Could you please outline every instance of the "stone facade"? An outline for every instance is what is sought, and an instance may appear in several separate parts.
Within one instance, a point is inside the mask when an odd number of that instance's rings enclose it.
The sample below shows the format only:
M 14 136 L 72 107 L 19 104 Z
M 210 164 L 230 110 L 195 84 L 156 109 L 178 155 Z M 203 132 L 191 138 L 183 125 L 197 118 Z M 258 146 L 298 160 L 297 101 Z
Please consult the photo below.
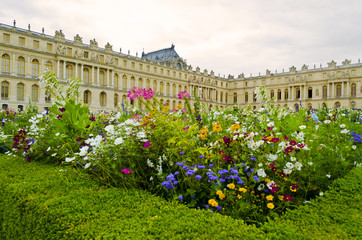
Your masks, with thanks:
M 114 110 L 123 100 L 127 101 L 126 96 L 130 88 L 134 86 L 146 88 L 151 88 L 157 92 L 156 97 L 165 104 L 169 105 L 173 108 L 182 101 L 177 98 L 177 94 L 181 91 L 195 92 L 208 107 L 217 106 L 222 107 L 238 105 L 242 107 L 250 104 L 257 108 L 259 105 L 254 98 L 255 87 L 265 85 L 268 89 L 271 96 L 276 98 L 275 105 L 293 107 L 301 102 L 305 107 L 316 108 L 325 101 L 330 106 L 344 106 L 362 108 L 362 67 L 361 63 L 353 64 L 349 60 L 345 60 L 340 67 L 332 60 L 325 68 L 319 67 L 310 69 L 305 64 L 299 72 L 293 65 L 288 72 L 272 73 L 267 69 L 265 76 L 247 77 L 241 74 L 236 78 L 230 75 L 226 78 L 215 75 L 213 71 L 201 71 L 199 67 L 193 68 L 175 52 L 174 45 L 169 48 L 146 54 L 132 56 L 128 53 L 116 52 L 108 42 L 104 48 L 99 47 L 96 39 L 90 40 L 90 44 L 85 44 L 78 34 L 71 40 L 67 40 L 61 30 L 55 32 L 53 36 L 31 31 L 30 26 L 27 30 L 15 27 L 15 21 L 13 26 L 0 24 L 0 45 L 1 67 L 0 77 L 2 106 L 13 109 L 22 108 L 30 102 L 35 102 L 41 107 L 46 107 L 52 104 L 52 96 L 48 96 L 39 83 L 39 75 L 47 69 L 54 71 L 62 83 L 66 85 L 69 77 L 80 78 L 83 83 L 80 95 L 84 103 L 88 104 L 93 111 L 100 110 Z

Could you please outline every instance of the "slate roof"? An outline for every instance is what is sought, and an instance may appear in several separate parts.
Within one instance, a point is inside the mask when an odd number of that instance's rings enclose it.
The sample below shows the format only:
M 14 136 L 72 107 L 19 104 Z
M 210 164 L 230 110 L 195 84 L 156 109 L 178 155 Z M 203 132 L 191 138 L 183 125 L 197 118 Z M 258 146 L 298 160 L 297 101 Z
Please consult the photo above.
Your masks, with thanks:
M 143 51 L 142 55 L 142 59 L 150 60 L 158 62 L 165 62 L 176 61 L 182 58 L 180 58 L 180 57 L 175 50 L 175 46 L 172 44 L 170 48 L 167 48 L 159 50 L 145 54 Z

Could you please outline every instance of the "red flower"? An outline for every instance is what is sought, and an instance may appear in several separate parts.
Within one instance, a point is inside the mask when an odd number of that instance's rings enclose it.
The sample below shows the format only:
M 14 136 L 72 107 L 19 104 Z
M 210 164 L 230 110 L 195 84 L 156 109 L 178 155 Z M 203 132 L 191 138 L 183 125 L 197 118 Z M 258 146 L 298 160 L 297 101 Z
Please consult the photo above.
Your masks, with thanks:
M 271 139 L 270 143 L 271 142 L 275 143 L 279 141 L 279 138 L 275 138 Z
M 294 140 L 292 140 L 288 143 L 292 146 L 298 145 L 296 144 L 298 143 Z
M 144 148 L 148 148 L 150 146 L 150 142 L 148 141 L 146 142 L 145 142 L 143 146 Z
M 275 166 L 275 162 L 274 162 L 268 166 L 270 167 L 268 168 L 273 168 Z
M 304 148 L 305 146 L 305 145 L 301 143 L 297 145 L 299 148 Z
M 294 148 L 290 146 L 286 148 L 285 151 L 287 153 L 288 153 L 292 152 Z
M 130 170 L 127 168 L 123 169 L 121 171 L 126 174 L 128 174 L 132 173 L 132 170 Z
M 292 201 L 292 199 L 293 201 L 292 196 L 288 195 L 284 195 L 286 196 L 283 196 L 283 200 L 288 201 Z

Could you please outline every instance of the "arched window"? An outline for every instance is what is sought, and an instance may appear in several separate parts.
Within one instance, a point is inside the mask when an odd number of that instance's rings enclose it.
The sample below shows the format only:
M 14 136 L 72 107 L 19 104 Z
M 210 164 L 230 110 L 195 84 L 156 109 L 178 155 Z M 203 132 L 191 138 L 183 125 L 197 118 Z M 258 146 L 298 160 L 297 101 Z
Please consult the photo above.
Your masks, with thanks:
M 87 68 L 83 68 L 83 80 L 85 84 L 90 84 L 90 76 L 89 69 Z
M 218 91 L 216 91 L 215 96 L 216 94 L 216 99 L 214 100 L 218 101 Z
M 170 95 L 170 85 L 168 82 L 166 85 L 166 94 L 169 95 Z
M 47 103 L 51 103 L 51 95 L 49 91 L 47 89 L 45 92 L 45 102 Z
M 122 97 L 122 101 L 124 104 L 127 100 L 127 99 L 126 95 L 123 95 Z
M 141 78 L 139 78 L 138 85 L 139 88 L 143 88 L 143 79 Z
M 164 90 L 163 87 L 164 85 L 162 81 L 160 84 L 160 94 L 164 94 Z
M 73 76 L 73 66 L 71 65 L 66 65 L 66 74 L 65 78 L 68 79 L 72 78 Z
M 2 57 L 2 72 L 5 73 L 10 73 L 10 58 L 8 54 L 3 54 Z
M 209 89 L 208 94 L 208 99 L 210 99 L 210 101 L 212 97 L 212 93 L 211 89 Z
M 153 85 L 153 89 L 156 93 L 157 89 L 157 82 L 158 81 L 154 80 Z
M 296 87 L 295 97 L 296 99 L 300 99 L 301 95 L 300 87 Z
M 127 89 L 127 76 L 125 75 L 123 75 L 122 80 L 123 78 L 122 83 L 122 87 L 123 89 Z
M 187 86 L 184 86 L 184 91 L 187 91 Z
M 247 104 L 248 100 L 248 92 L 245 92 L 245 101 Z
M 351 96 L 355 97 L 356 95 L 356 85 L 357 84 L 353 83 L 351 85 Z
M 99 72 L 99 82 L 101 86 L 106 86 L 105 72 L 102 70 Z
M 106 106 L 106 93 L 105 92 L 101 92 L 100 95 L 100 105 L 102 106 Z
M 172 107 L 170 108 L 175 109 L 176 105 L 176 101 L 174 100 L 173 99 L 172 106 Z
M 288 98 L 288 89 L 285 89 L 284 92 L 284 100 L 287 100 Z
M 340 102 L 336 102 L 335 105 L 336 108 L 339 108 L 341 106 Z
M 89 90 L 85 90 L 87 91 L 84 91 L 83 100 L 84 104 L 90 104 L 91 102 L 91 92 Z
M 327 86 L 323 86 L 322 89 L 322 96 L 323 98 L 327 98 Z
M 135 85 L 135 79 L 132 75 L 131 80 L 131 84 L 130 88 L 133 88 Z
M 24 57 L 20 57 L 22 56 L 18 57 L 18 74 L 21 75 L 25 75 L 25 61 Z
M 146 87 L 147 89 L 151 88 L 150 84 L 150 80 L 148 78 L 146 81 Z
M 233 96 L 233 100 L 235 105 L 237 102 L 237 93 L 234 93 Z
M 226 93 L 225 96 L 225 103 L 228 103 L 228 93 Z
M 282 94 L 280 89 L 278 89 L 277 94 L 277 100 L 281 100 L 281 98 Z
M 39 89 L 38 85 L 34 84 L 33 86 L 32 84 L 32 101 L 34 102 L 38 102 Z
M 3 100 L 7 100 L 9 97 L 9 83 L 7 81 L 3 81 L 1 84 L 1 99 Z
M 273 99 L 274 97 L 274 90 L 271 90 L 270 94 L 270 98 Z
M 116 108 L 118 105 L 118 94 L 114 94 L 114 107 Z
M 46 71 L 50 70 L 51 72 L 53 69 L 53 67 L 51 62 L 49 61 L 47 61 L 45 67 Z
M 182 91 L 182 86 L 180 84 L 178 87 L 178 93 Z
M 220 95 L 220 102 L 223 102 L 223 92 L 221 92 Z
M 24 99 L 24 84 L 22 83 L 18 83 L 17 86 L 17 100 L 19 101 L 23 101 Z
M 118 89 L 119 87 L 119 79 L 118 74 L 115 73 L 114 76 L 114 87 Z
M 341 84 L 337 84 L 336 89 L 336 97 L 341 97 Z
M 172 86 L 172 95 L 175 96 L 176 96 L 176 86 L 174 83 Z
M 35 59 L 33 59 L 32 62 L 32 76 L 36 77 L 37 76 L 39 75 L 39 60 Z

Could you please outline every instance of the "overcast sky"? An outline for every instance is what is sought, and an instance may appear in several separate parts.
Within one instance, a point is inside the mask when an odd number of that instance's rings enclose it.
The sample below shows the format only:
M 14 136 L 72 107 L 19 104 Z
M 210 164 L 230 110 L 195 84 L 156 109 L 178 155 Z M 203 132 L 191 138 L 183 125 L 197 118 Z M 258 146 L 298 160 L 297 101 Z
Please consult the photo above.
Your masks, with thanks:
M 299 71 L 304 63 L 311 68 L 321 65 L 326 66 L 332 59 L 339 65 L 345 59 L 350 59 L 355 64 L 362 55 L 362 1 L 358 0 L 339 1 L 335 0 L 187 0 L 59 0 L 0 0 L 0 22 L 11 26 L 15 18 L 17 27 L 26 28 L 31 23 L 31 30 L 40 32 L 43 26 L 46 34 L 54 35 L 55 30 L 62 29 L 66 38 L 72 40 L 77 33 L 83 38 L 83 42 L 89 44 L 89 40 L 95 38 L 101 48 L 108 42 L 113 46 L 113 50 L 118 51 L 121 47 L 124 54 L 130 49 L 131 55 L 141 54 L 143 48 L 146 53 L 168 47 L 173 43 L 179 55 L 195 68 L 198 66 L 202 69 L 213 70 L 216 74 L 236 76 L 243 72 L 246 76 L 263 74 L 267 68 L 273 72 L 288 71 L 290 66 L 295 66 Z

